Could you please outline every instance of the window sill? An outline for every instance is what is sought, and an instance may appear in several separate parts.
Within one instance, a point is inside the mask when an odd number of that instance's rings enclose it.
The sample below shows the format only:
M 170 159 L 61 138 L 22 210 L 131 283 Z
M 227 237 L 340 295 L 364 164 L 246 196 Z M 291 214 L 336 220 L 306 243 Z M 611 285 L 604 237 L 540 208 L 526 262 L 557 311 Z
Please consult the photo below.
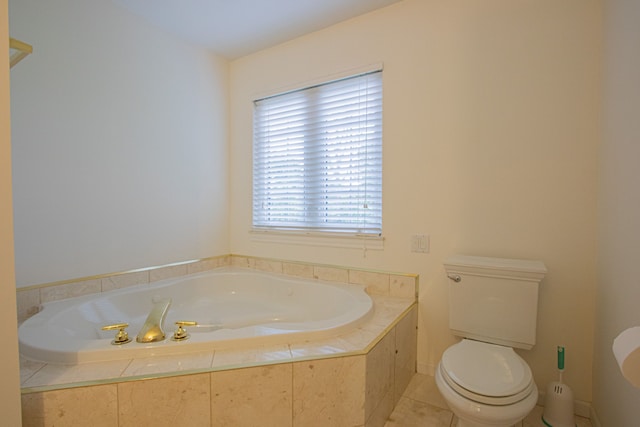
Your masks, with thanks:
M 325 233 L 319 232 L 291 231 L 262 230 L 252 229 L 250 232 L 250 239 L 254 242 L 314 246 L 340 248 L 345 248 L 373 250 L 384 250 L 384 237 L 380 236 L 372 236 L 352 234 Z

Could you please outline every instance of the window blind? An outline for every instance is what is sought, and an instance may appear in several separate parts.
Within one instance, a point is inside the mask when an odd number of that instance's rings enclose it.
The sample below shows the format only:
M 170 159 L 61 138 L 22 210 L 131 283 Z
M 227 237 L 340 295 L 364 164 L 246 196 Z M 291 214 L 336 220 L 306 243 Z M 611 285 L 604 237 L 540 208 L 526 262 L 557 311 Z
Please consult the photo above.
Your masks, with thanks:
M 376 71 L 254 101 L 253 190 L 253 226 L 257 229 L 312 231 L 374 235 L 380 235 L 382 230 L 382 71 Z

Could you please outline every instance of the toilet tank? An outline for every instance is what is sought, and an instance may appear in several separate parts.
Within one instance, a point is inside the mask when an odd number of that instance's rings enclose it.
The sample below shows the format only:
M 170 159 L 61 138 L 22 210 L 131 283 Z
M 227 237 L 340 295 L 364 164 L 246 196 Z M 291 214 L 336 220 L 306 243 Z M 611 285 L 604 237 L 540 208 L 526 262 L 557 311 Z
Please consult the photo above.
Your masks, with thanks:
M 456 255 L 447 259 L 444 264 L 447 276 L 449 295 L 449 325 L 454 335 L 507 346 L 526 349 L 532 348 L 536 341 L 536 333 L 538 294 L 539 285 L 548 270 L 542 261 L 480 257 L 463 255 Z

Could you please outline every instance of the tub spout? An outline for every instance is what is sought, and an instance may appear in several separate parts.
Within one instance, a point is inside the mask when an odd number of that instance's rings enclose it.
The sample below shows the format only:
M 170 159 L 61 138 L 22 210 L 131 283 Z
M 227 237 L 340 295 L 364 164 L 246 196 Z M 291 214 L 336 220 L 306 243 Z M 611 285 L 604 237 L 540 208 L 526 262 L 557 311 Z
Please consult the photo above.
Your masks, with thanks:
M 165 339 L 165 334 L 163 330 L 163 324 L 169 307 L 171 303 L 171 298 L 166 298 L 155 301 L 154 299 L 154 305 L 147 318 L 142 328 L 139 332 L 135 340 L 140 343 L 147 343 L 161 341 Z

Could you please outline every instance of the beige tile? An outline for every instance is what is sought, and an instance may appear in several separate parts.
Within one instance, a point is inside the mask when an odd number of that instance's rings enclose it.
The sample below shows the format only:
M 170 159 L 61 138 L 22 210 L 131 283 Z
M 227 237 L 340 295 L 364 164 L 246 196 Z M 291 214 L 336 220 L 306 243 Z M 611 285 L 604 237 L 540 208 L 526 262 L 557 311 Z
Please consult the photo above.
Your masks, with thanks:
M 355 344 L 341 337 L 336 337 L 323 340 L 316 340 L 290 344 L 290 347 L 292 358 L 306 358 L 327 356 L 350 352 L 359 351 L 364 347 Z
M 23 384 L 37 372 L 47 364 L 33 361 L 20 357 L 20 374 L 21 384 Z
M 364 355 L 293 363 L 293 425 L 297 427 L 323 427 L 360 426 L 364 424 L 364 401 L 365 383 L 364 379 L 366 363 Z
M 334 282 L 348 283 L 349 273 L 347 269 L 330 267 L 320 266 L 314 266 L 314 278 L 325 281 Z
M 119 289 L 142 284 L 149 284 L 149 271 L 141 271 L 139 272 L 126 273 L 103 278 L 101 280 L 102 291 L 104 292 L 116 289 Z
M 417 373 L 412 378 L 403 396 L 415 400 L 443 409 L 448 409 L 446 402 L 438 390 L 433 376 Z
M 590 419 L 582 417 L 576 416 L 576 427 L 592 427 L 592 423 L 591 423 Z
M 282 273 L 283 269 L 282 266 L 282 262 L 262 259 L 255 259 L 255 269 L 266 272 L 278 273 Z
M 393 395 L 393 391 L 391 388 L 388 393 L 382 399 L 374 410 L 372 414 L 366 419 L 365 427 L 383 427 L 394 409 Z
M 403 319 L 399 321 L 395 328 L 396 332 L 395 382 L 394 399 L 394 404 L 397 403 L 409 384 L 416 372 L 417 342 L 417 306 L 415 306 Z
M 114 360 L 116 361 L 86 363 L 75 365 L 47 364 L 35 373 L 27 380 L 23 384 L 24 387 L 32 387 L 63 384 L 69 384 L 82 382 L 116 378 L 120 377 L 122 373 L 130 362 L 129 360 Z
M 541 419 L 543 412 L 543 406 L 536 406 L 522 422 L 523 427 L 544 427 L 544 424 Z
M 259 347 L 247 349 L 242 349 L 236 350 L 232 349 L 226 350 L 219 350 L 215 351 L 213 360 L 212 367 L 216 368 L 245 367 L 268 363 L 283 362 L 287 362 L 291 361 L 291 353 L 288 345 L 279 345 L 277 346 Z
M 452 421 L 453 415 L 450 411 L 433 406 L 426 403 L 403 397 L 402 397 L 384 427 L 400 427 L 417 426 L 440 427 L 450 427 Z
M 131 376 L 149 375 L 154 374 L 172 372 L 184 372 L 207 369 L 211 368 L 213 357 L 213 352 L 205 352 L 201 353 L 190 353 L 188 356 L 182 355 L 155 356 L 147 358 L 133 359 L 122 375 L 126 377 Z
M 374 325 L 367 324 L 351 332 L 341 335 L 341 338 L 347 342 L 351 345 L 361 350 L 366 349 L 371 343 L 375 341 L 383 330 L 381 327 Z
M 41 303 L 40 298 L 40 289 L 33 289 L 29 290 L 19 291 L 16 294 L 18 324 L 23 322 L 30 317 L 39 312 Z
M 100 279 L 89 280 L 64 284 L 55 286 L 45 287 L 40 289 L 41 300 L 43 303 L 75 297 L 102 292 L 101 291 L 101 283 Z
M 310 278 L 314 278 L 314 267 L 308 264 L 292 263 L 283 263 L 282 265 L 284 274 L 300 277 Z
M 255 426 L 270 427 L 287 427 L 292 425 L 292 363 L 216 372 L 211 373 L 211 413 L 216 426 L 225 427 L 250 427 Z
M 117 400 L 117 385 L 101 385 L 99 386 L 83 387 L 22 395 L 22 427 L 38 427 L 47 426 L 64 427 L 68 426 L 72 427 L 86 425 L 90 421 L 91 427 L 118 427 Z
M 393 393 L 394 385 L 395 345 L 395 329 L 393 329 L 379 342 L 375 346 L 366 356 L 366 384 L 365 419 L 368 419 L 389 392 Z
M 180 265 L 168 266 L 155 269 L 149 271 L 149 281 L 153 282 L 176 277 L 183 276 L 188 274 L 188 268 L 187 264 L 182 264 Z
M 415 299 L 416 295 L 416 277 L 409 276 L 395 275 L 390 275 L 389 294 L 391 297 L 408 298 Z
M 137 427 L 141 426 L 168 427 L 207 427 L 211 426 L 210 407 L 210 373 L 149 380 L 118 383 L 118 400 L 120 427 Z
M 190 274 L 202 272 L 211 270 L 227 265 L 226 257 L 215 258 L 202 260 L 193 263 L 187 264 L 187 273 Z
M 374 315 L 369 321 L 361 325 L 353 332 L 347 336 L 351 337 L 354 333 L 359 333 L 363 339 L 368 339 L 370 343 L 380 337 L 385 331 L 391 323 L 397 317 L 387 317 L 383 319 L 381 317 L 382 313 L 378 306 L 377 308 L 376 306 Z M 383 321 L 387 321 L 386 323 Z
M 375 295 L 383 295 L 388 296 L 390 292 L 390 278 L 389 274 L 363 271 L 357 270 L 349 270 L 349 283 L 362 285 L 366 287 L 367 293 Z
M 370 295 L 375 304 L 373 316 L 367 321 L 368 327 L 375 325 L 384 329 L 388 327 L 393 322 L 406 310 L 414 304 L 414 301 L 407 299 L 396 299 L 398 298 L 391 299 L 376 295 Z
M 256 259 L 254 258 L 237 256 L 233 256 L 231 260 L 231 265 L 235 267 L 248 268 L 255 268 Z

